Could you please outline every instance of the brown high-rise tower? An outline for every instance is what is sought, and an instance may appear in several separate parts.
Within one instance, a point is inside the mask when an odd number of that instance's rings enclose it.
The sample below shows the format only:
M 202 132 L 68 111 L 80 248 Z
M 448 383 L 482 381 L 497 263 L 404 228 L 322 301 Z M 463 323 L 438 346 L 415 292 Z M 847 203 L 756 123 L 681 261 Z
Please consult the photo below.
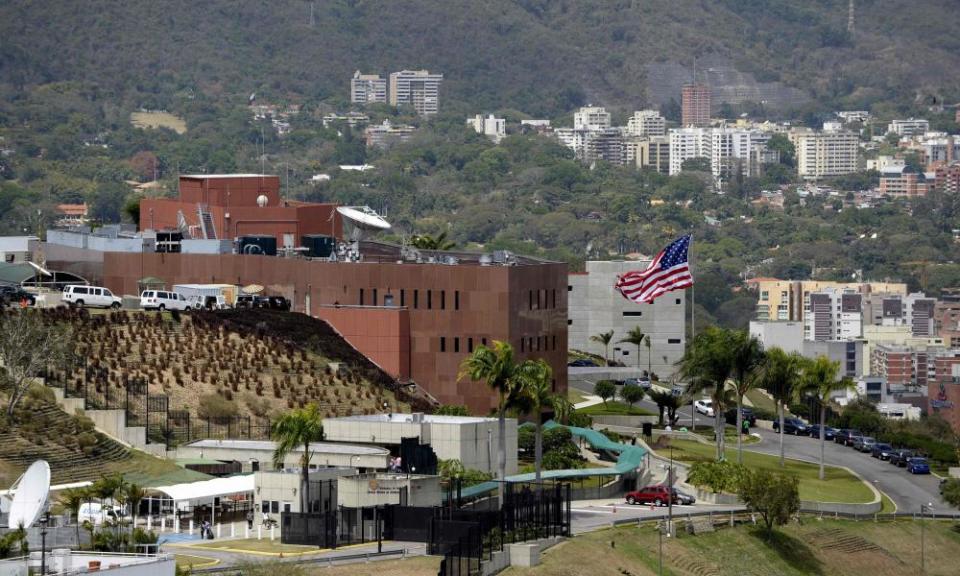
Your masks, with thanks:
M 711 98 L 711 90 L 708 85 L 695 83 L 684 85 L 682 89 L 682 126 L 708 126 L 710 122 Z

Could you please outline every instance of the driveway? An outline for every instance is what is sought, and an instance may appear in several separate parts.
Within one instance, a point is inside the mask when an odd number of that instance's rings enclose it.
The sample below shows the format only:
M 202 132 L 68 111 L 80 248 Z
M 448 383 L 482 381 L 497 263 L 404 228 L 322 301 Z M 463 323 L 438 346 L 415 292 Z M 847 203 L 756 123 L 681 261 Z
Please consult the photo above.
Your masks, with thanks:
M 648 505 L 629 505 L 621 498 L 611 498 L 607 499 L 588 501 L 576 501 L 572 503 L 571 510 L 572 533 L 577 534 L 594 530 L 616 523 L 633 520 L 648 520 L 667 517 L 669 507 L 652 507 Z M 697 503 L 693 505 L 674 505 L 672 512 L 675 518 L 682 518 L 690 514 L 701 514 L 707 512 L 712 512 L 716 514 L 727 514 L 732 511 L 740 511 L 745 508 L 740 505 L 717 505 Z
M 907 513 L 919 513 L 920 504 L 933 503 L 934 510 L 942 512 L 955 511 L 939 496 L 939 479 L 932 475 L 913 475 L 898 467 L 828 440 L 825 444 L 825 464 L 849 467 L 865 480 L 872 483 L 894 501 L 898 508 L 898 512 Z M 819 439 L 784 435 L 785 457 L 819 462 Z M 772 431 L 753 429 L 763 438 L 761 443 L 748 445 L 743 449 L 768 454 L 779 455 L 779 435 Z

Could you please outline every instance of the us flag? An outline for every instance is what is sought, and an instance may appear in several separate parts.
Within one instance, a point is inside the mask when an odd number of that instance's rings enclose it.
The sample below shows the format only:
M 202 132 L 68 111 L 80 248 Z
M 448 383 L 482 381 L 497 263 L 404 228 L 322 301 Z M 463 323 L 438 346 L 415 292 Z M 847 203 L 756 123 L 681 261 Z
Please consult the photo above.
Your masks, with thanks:
M 685 235 L 670 244 L 656 256 L 647 268 L 642 271 L 632 271 L 619 276 L 615 288 L 626 298 L 638 303 L 651 303 L 658 297 L 665 293 L 692 286 L 693 280 L 688 263 L 688 252 L 691 236 Z

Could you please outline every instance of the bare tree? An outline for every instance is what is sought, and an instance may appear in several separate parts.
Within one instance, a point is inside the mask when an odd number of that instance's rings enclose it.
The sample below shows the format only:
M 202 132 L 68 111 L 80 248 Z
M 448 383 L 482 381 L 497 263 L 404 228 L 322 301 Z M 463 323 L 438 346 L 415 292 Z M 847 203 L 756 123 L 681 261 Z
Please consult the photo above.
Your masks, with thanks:
M 0 313 L 0 363 L 2 367 L 0 374 L 0 382 L 10 395 L 6 413 L 8 418 L 12 418 L 16 405 L 29 390 L 44 367 L 61 364 L 68 354 L 71 333 L 69 328 L 43 318 L 40 311 L 28 309 L 15 309 Z

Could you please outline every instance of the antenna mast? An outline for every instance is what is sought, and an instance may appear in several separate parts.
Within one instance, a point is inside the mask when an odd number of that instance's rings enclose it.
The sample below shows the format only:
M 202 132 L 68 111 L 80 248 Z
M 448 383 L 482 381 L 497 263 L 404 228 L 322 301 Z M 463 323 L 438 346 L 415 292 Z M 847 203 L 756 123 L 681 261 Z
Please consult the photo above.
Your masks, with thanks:
M 855 31 L 855 0 L 849 0 L 848 15 L 848 19 L 847 28 L 848 34 L 852 35 Z

